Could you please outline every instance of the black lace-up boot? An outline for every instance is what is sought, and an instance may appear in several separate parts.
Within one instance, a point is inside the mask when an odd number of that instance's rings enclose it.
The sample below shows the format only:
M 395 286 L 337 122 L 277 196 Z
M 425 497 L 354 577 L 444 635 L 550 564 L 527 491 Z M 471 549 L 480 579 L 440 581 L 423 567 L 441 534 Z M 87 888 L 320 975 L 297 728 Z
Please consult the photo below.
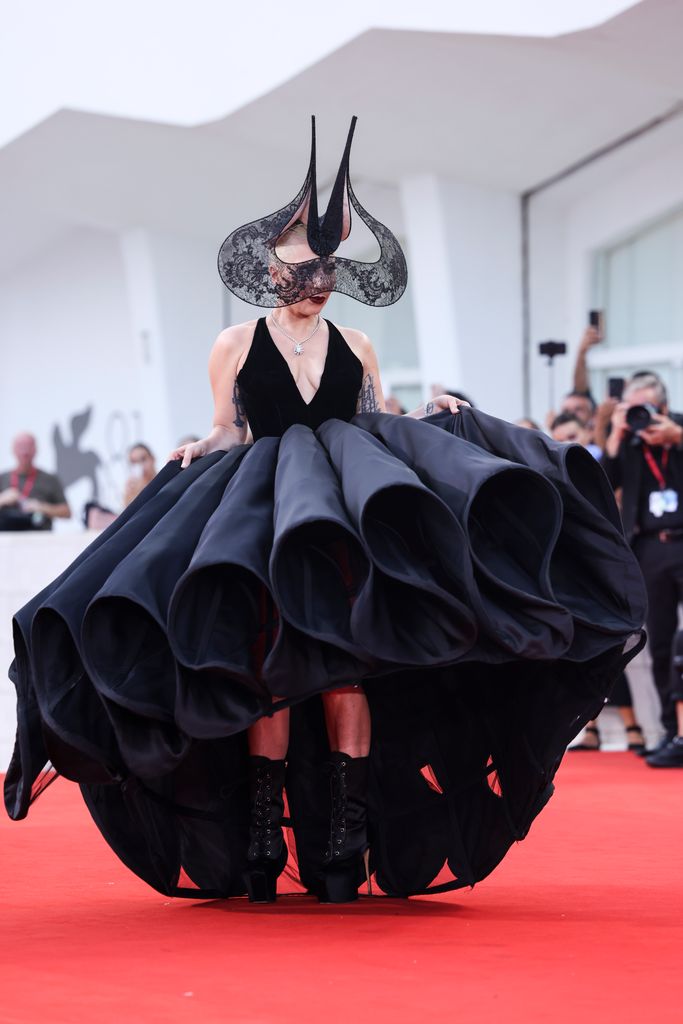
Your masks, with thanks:
M 250 902 L 266 903 L 275 901 L 277 880 L 287 862 L 287 852 L 281 824 L 284 811 L 283 791 L 285 778 L 285 760 L 272 760 L 259 756 L 250 756 L 249 761 L 249 771 L 251 814 L 247 859 L 249 863 L 245 879 Z
M 358 888 L 367 872 L 366 853 L 368 849 L 367 832 L 367 805 L 368 757 L 353 758 L 343 752 L 332 752 L 329 764 L 331 807 L 330 835 L 325 857 L 318 896 L 321 902 L 337 903 L 354 901 L 358 896 Z

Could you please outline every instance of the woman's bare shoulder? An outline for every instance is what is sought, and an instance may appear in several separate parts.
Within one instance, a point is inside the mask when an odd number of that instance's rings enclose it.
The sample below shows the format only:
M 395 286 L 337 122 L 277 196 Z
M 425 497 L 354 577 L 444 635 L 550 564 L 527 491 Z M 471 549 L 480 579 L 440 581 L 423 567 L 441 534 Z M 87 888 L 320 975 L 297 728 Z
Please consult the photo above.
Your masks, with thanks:
M 224 328 L 218 335 L 215 344 L 224 350 L 233 350 L 249 343 L 253 337 L 257 322 L 258 320 L 254 319 Z
M 249 347 L 253 338 L 257 320 L 255 319 L 246 322 L 224 328 L 218 335 L 211 351 L 211 362 L 219 361 L 223 366 L 236 361 Z
M 371 342 L 367 334 L 357 329 L 339 325 L 335 325 L 355 354 L 365 362 L 368 357 L 374 356 L 374 350 Z

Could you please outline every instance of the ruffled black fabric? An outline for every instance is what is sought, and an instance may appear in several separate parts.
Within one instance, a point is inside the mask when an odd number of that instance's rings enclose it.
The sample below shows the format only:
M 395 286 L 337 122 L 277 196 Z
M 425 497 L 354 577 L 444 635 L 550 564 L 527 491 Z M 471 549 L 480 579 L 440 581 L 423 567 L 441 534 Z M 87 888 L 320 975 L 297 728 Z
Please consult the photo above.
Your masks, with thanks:
M 329 819 L 327 784 L 321 768 L 328 751 L 319 693 L 363 679 L 373 720 L 369 800 L 372 863 L 380 889 L 399 896 L 470 885 L 487 875 L 529 826 L 552 792 L 555 771 L 570 739 L 598 712 L 617 675 L 642 642 L 645 596 L 639 569 L 621 531 L 613 496 L 598 464 L 580 448 L 560 444 L 467 408 L 426 422 L 380 414 L 326 422 L 315 432 L 296 424 L 283 435 L 198 459 L 186 470 L 171 462 L 113 524 L 57 579 L 14 617 L 18 738 L 4 788 L 9 816 L 25 817 L 46 761 L 79 785 L 95 822 L 122 861 L 163 893 L 195 896 L 242 895 L 248 824 L 246 729 L 260 716 L 293 707 L 287 783 L 293 862 L 304 885 L 321 862 Z

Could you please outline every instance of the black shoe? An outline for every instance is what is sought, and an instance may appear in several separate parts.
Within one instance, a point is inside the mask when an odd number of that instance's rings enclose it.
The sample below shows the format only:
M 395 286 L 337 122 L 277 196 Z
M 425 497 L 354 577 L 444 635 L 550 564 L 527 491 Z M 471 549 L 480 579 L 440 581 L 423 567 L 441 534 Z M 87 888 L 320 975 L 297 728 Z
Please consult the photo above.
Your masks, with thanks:
M 331 808 L 330 836 L 316 890 L 320 902 L 327 903 L 351 902 L 357 899 L 359 886 L 368 873 L 367 862 L 367 785 L 369 757 L 353 758 L 342 752 L 333 752 L 329 761 Z
M 683 768 L 683 737 L 675 737 L 660 750 L 650 756 L 646 757 L 646 762 L 648 766 L 658 768 L 676 767 Z
M 285 777 L 285 761 L 256 756 L 250 756 L 249 764 L 251 816 L 247 857 L 249 865 L 245 875 L 245 881 L 250 902 L 265 903 L 275 902 L 277 879 L 283 870 L 287 861 L 287 850 L 281 825 L 284 812 L 284 802 L 283 793 Z
M 568 752 L 581 751 L 599 751 L 601 747 L 600 735 L 597 727 L 591 726 L 586 726 L 584 730 L 584 734 L 596 736 L 596 740 L 594 744 L 589 744 L 582 742 L 578 744 L 568 747 Z
M 666 734 L 656 745 L 655 747 L 636 752 L 637 756 L 644 757 L 644 758 L 652 756 L 661 752 L 664 748 L 668 746 L 671 741 L 674 737 L 672 735 Z

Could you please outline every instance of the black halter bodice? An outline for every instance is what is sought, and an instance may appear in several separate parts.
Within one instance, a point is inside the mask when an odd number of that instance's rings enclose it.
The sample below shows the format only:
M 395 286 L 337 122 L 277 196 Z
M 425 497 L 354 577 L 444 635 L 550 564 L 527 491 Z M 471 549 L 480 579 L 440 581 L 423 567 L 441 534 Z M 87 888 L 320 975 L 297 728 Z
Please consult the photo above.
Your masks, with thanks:
M 329 335 L 328 350 L 318 390 L 308 404 L 304 401 L 285 358 L 278 349 L 269 333 L 265 318 L 259 318 L 247 358 L 236 379 L 237 384 L 254 440 L 267 436 L 282 436 L 291 425 L 303 424 L 314 430 L 325 421 L 334 418 L 348 421 L 356 414 L 363 373 L 362 363 L 352 351 L 335 325 L 328 321 Z

